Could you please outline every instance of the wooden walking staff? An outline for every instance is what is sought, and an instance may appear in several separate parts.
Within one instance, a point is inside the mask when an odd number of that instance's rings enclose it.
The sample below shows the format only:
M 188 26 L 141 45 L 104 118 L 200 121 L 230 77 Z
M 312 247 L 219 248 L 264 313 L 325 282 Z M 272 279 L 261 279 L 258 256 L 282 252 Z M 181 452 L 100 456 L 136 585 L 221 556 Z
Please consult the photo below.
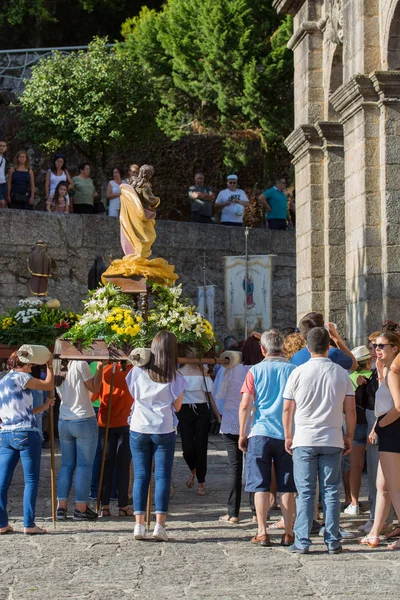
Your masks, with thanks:
M 97 514 L 99 512 L 102 492 L 104 474 L 104 470 L 106 457 L 108 436 L 110 423 L 112 404 L 112 397 L 114 385 L 114 381 L 117 363 L 118 362 L 112 362 L 112 372 L 110 386 L 106 424 L 104 438 L 104 443 L 102 453 L 102 458 L 100 470 L 98 492 L 97 497 L 96 510 Z
M 154 457 L 152 458 L 151 473 L 150 480 L 148 490 L 147 500 L 146 515 L 146 521 L 148 531 L 150 529 L 151 519 L 152 494 L 152 481 L 154 469 Z
M 51 481 L 51 492 L 52 514 L 52 519 L 54 527 L 56 523 L 56 484 L 55 461 L 55 456 L 54 421 L 54 407 L 50 404 L 49 411 L 49 417 L 50 439 L 50 453 L 51 461 L 50 465 Z

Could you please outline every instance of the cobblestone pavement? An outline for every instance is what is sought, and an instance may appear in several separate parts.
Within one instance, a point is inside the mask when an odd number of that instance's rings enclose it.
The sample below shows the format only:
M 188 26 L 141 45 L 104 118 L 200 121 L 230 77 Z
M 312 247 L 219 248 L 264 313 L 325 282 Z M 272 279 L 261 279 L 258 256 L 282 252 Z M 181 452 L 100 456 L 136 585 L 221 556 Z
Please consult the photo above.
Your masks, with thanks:
M 0 600 L 51 600 L 78 599 L 103 600 L 126 599 L 157 600 L 182 599 L 255 600 L 267 598 L 292 598 L 343 599 L 400 598 L 400 553 L 387 551 L 384 546 L 374 550 L 359 546 L 359 538 L 344 542 L 345 551 L 342 555 L 328 556 L 321 538 L 316 537 L 310 554 L 306 556 L 292 556 L 279 546 L 280 532 L 272 533 L 273 548 L 254 547 L 249 541 L 255 530 L 247 504 L 239 525 L 218 522 L 218 517 L 226 512 L 226 456 L 221 438 L 213 435 L 210 439 L 209 464 L 206 498 L 197 496 L 195 488 L 188 490 L 183 483 L 187 473 L 178 442 L 174 471 L 175 494 L 170 506 L 168 529 L 170 539 L 169 543 L 139 542 L 133 539 L 133 519 L 113 517 L 90 524 L 69 521 L 53 526 L 50 521 L 50 499 L 49 450 L 44 451 L 41 483 L 37 508 L 37 525 L 48 527 L 49 535 L 32 537 L 22 536 L 22 473 L 19 466 L 10 492 L 10 522 L 18 533 L 1 537 Z M 367 518 L 343 518 L 343 524 L 354 531 Z

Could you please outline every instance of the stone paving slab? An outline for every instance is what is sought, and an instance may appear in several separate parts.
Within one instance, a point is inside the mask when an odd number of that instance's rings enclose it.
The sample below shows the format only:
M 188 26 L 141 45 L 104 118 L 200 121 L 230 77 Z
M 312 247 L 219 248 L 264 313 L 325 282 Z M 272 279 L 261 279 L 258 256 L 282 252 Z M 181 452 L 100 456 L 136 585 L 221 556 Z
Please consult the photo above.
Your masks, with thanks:
M 218 516 L 226 513 L 226 456 L 221 438 L 211 435 L 206 497 L 197 497 L 196 488 L 188 490 L 184 483 L 187 472 L 178 442 L 174 470 L 175 495 L 171 502 L 168 529 L 170 539 L 169 543 L 139 542 L 133 539 L 133 519 L 114 517 L 99 520 L 95 523 L 77 523 L 70 520 L 53 526 L 50 521 L 50 497 L 49 450 L 43 453 L 42 475 L 37 508 L 37 524 L 47 526 L 50 535 L 30 538 L 22 535 L 22 500 L 23 480 L 21 468 L 17 468 L 10 494 L 10 522 L 19 533 L 0 537 L 1 560 L 0 565 L 0 600 L 134 600 L 178 600 L 185 599 L 252 600 L 290 598 L 295 600 L 304 598 L 369 600 L 373 597 L 398 599 L 400 586 L 400 554 L 387 551 L 384 546 L 374 550 L 359 545 L 359 538 L 344 542 L 345 552 L 337 556 L 328 556 L 321 538 L 315 536 L 311 553 L 306 556 L 291 556 L 279 544 L 281 532 L 271 533 L 274 547 L 266 548 L 252 545 L 249 540 L 255 532 L 245 494 L 242 502 L 243 512 L 239 526 L 218 522 Z M 343 517 L 343 525 L 355 531 L 359 525 L 367 520 L 367 512 L 365 517 Z M 272 519 L 278 519 L 279 513 L 274 511 Z M 111 508 L 117 514 L 115 502 Z

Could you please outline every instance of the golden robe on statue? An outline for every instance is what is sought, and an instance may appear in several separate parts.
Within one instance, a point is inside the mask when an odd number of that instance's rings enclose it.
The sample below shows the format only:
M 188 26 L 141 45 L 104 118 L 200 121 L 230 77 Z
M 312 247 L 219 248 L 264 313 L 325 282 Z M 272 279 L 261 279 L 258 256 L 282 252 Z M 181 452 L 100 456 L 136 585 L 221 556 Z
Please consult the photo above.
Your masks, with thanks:
M 141 276 L 160 283 L 172 283 L 179 277 L 174 271 L 174 267 L 165 260 L 161 258 L 148 259 L 151 255 L 151 248 L 156 238 L 155 227 L 155 209 L 160 203 L 160 199 L 152 194 L 151 184 L 145 181 L 141 186 L 135 188 L 125 183 L 120 185 L 120 227 L 121 245 L 125 255 L 123 259 L 117 259 L 112 262 L 101 278 L 108 276 Z

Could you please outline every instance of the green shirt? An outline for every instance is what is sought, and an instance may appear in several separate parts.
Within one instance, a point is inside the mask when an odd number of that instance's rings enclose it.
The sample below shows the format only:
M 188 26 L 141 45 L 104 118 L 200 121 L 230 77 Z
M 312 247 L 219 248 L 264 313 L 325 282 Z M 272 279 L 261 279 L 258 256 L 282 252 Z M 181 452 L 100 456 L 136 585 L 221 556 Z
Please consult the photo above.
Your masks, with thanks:
M 97 362 L 94 361 L 89 364 L 89 368 L 94 378 L 97 368 Z M 100 407 L 101 403 L 100 399 L 93 401 L 92 403 L 93 407 Z
M 370 378 L 372 374 L 372 371 L 363 369 L 364 370 L 361 370 L 355 371 L 350 374 L 350 378 L 353 384 L 354 389 L 356 390 L 358 386 L 357 383 L 357 379 L 359 376 L 363 376 L 366 378 Z
M 286 195 L 282 192 L 280 192 L 275 186 L 263 192 L 263 196 L 264 195 L 268 203 L 272 210 L 266 216 L 267 220 L 274 219 L 287 219 L 288 203 Z
M 75 187 L 74 186 L 73 204 L 88 204 L 92 206 L 94 205 L 94 197 L 93 197 L 95 190 L 93 182 L 91 178 L 85 179 L 79 176 L 74 176 L 73 180 Z

